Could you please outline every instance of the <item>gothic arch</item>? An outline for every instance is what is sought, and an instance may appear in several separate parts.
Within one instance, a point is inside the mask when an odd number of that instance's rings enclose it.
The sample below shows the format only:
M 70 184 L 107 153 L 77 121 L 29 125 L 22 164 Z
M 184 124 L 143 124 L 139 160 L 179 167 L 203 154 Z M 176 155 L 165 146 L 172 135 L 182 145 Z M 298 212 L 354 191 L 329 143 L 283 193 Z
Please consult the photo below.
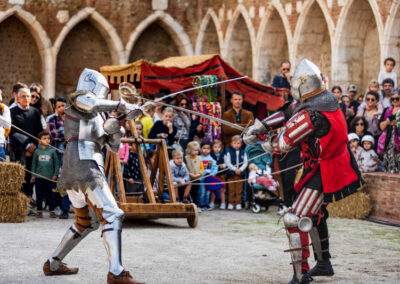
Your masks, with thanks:
M 325 2 L 318 0 L 308 0 L 304 5 L 298 20 L 294 34 L 292 51 L 293 59 L 293 64 L 296 66 L 302 59 L 306 58 L 310 60 L 320 67 L 321 71 L 329 78 L 329 83 L 331 78 L 332 38 L 334 31 L 334 24 L 330 16 L 329 11 L 325 5 Z
M 88 19 L 98 30 L 101 34 L 105 40 L 107 44 L 111 54 L 113 64 L 124 64 L 124 50 L 122 42 L 115 29 L 107 20 L 92 7 L 88 7 L 81 10 L 70 19 L 65 25 L 58 36 L 54 43 L 53 50 L 54 58 L 56 59 L 60 48 L 64 40 L 72 29 L 83 20 Z
M 256 40 L 255 71 L 254 78 L 258 81 L 268 85 L 271 81 L 274 75 L 279 74 L 279 69 L 281 61 L 285 60 L 289 60 L 289 47 L 292 40 L 292 36 L 290 30 L 290 24 L 279 1 L 273 1 L 269 6 L 261 21 Z
M 349 84 L 356 84 L 359 90 L 364 91 L 369 81 L 377 78 L 381 64 L 381 42 L 383 26 L 382 21 L 377 4 L 374 0 L 351 0 L 346 2 L 345 6 L 343 7 L 337 23 L 334 40 L 332 66 L 332 79 L 333 83 L 345 87 Z
M 242 73 L 251 77 L 253 73 L 254 60 L 255 38 L 255 31 L 248 13 L 243 5 L 238 5 L 229 24 L 226 32 L 224 56 L 223 57 Z M 234 33 L 235 29 L 240 31 Z
M 200 27 L 198 35 L 196 42 L 195 54 L 201 54 L 205 53 L 203 49 L 204 47 L 204 37 L 206 33 L 209 26 L 209 25 L 213 24 L 215 28 L 216 35 L 218 44 L 218 53 L 222 54 L 223 53 L 222 49 L 224 48 L 223 43 L 223 35 L 218 17 L 217 16 L 212 8 L 209 8 L 207 12 L 200 25 Z
M 127 63 L 134 46 L 141 34 L 152 24 L 157 21 L 163 28 L 167 30 L 169 34 L 172 38 L 179 49 L 179 53 L 182 55 L 193 55 L 193 49 L 192 45 L 188 36 L 181 25 L 176 21 L 168 14 L 162 11 L 156 11 L 141 22 L 135 29 L 131 34 L 125 48 L 126 52 L 124 61 Z
M 400 28 L 399 30 L 400 24 L 400 2 L 394 2 L 391 7 L 390 11 L 389 16 L 386 22 L 384 36 L 384 41 L 382 49 L 381 65 L 385 58 L 390 57 L 394 58 L 396 61 L 395 71 L 398 75 L 400 72 L 399 62 L 400 58 Z
M 4 12 L 0 12 L 0 24 L 9 17 L 14 16 L 22 22 L 29 31 L 36 43 L 40 57 L 41 61 L 41 81 L 44 86 L 45 90 L 45 96 L 50 98 L 53 94 L 51 87 L 51 66 L 52 62 L 51 51 L 51 41 L 47 34 L 41 25 L 37 20 L 35 16 L 28 12 L 24 10 L 19 6 L 16 6 Z

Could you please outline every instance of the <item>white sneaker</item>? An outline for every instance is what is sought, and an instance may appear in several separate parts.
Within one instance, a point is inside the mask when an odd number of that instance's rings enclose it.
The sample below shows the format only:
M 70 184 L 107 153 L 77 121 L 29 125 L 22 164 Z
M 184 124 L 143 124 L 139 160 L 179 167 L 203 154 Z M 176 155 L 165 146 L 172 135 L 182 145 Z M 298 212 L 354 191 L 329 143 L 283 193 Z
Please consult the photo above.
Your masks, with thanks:
M 197 207 L 197 212 L 200 213 L 202 212 L 202 209 L 199 207 Z
M 242 208 L 241 204 L 237 204 L 236 206 L 236 210 L 241 210 Z
M 215 208 L 215 204 L 211 202 L 210 204 L 209 202 L 209 206 L 212 210 L 213 209 Z
M 226 204 L 225 203 L 221 203 L 220 206 L 220 210 L 225 210 L 226 208 Z
M 228 204 L 228 208 L 226 209 L 231 210 L 235 209 L 233 208 L 235 207 L 231 204 Z
M 56 216 L 60 216 L 62 213 L 62 211 L 58 205 L 54 210 Z

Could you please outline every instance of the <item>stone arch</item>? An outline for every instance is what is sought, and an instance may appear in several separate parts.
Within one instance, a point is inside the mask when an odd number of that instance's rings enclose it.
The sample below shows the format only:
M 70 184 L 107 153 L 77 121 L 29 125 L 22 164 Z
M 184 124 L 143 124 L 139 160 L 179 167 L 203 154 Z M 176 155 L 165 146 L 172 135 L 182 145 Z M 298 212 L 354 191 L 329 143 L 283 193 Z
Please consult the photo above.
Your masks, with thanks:
M 268 8 L 266 13 L 262 19 L 257 36 L 256 47 L 255 74 L 254 76 L 256 80 L 265 84 L 271 83 L 274 75 L 279 74 L 280 70 L 279 71 L 280 63 L 284 60 L 289 60 L 289 44 L 291 41 L 290 24 L 281 7 L 272 3 Z
M 254 59 L 255 35 L 255 31 L 248 13 L 243 5 L 239 5 L 236 9 L 230 22 L 227 29 L 225 41 L 224 58 L 236 68 L 240 72 L 251 77 L 253 73 Z
M 82 21 L 86 19 L 90 21 L 93 26 L 99 31 L 105 40 L 109 49 L 111 52 L 112 60 L 112 64 L 124 64 L 124 48 L 121 40 L 117 32 L 113 26 L 100 14 L 93 7 L 88 7 L 81 10 L 70 19 L 65 25 L 58 36 L 54 43 L 53 49 L 53 53 L 56 59 L 57 58 L 58 52 L 63 42 L 71 30 L 78 24 Z
M 125 57 L 125 62 L 128 62 L 128 60 L 136 43 L 137 43 L 139 38 L 147 28 L 156 22 L 161 27 L 167 31 L 169 36 L 170 36 L 177 47 L 180 55 L 193 55 L 193 49 L 192 45 L 188 36 L 181 25 L 176 21 L 168 14 L 162 11 L 156 11 L 141 22 L 135 29 L 131 34 L 125 48 L 126 52 Z
M 55 76 L 56 76 L 56 91 L 57 95 L 66 96 L 75 90 L 77 81 L 81 72 L 85 68 L 98 69 L 104 65 L 112 65 L 113 63 L 112 54 L 108 48 L 106 41 L 100 32 L 92 23 L 89 19 L 84 19 L 74 26 L 65 38 L 60 48 L 56 59 L 57 61 Z
M 359 90 L 364 92 L 369 81 L 373 79 L 377 79 L 381 63 L 381 52 L 382 22 L 377 4 L 372 0 L 352 0 L 347 2 L 343 8 L 339 17 L 335 33 L 332 66 L 332 73 L 333 83 L 346 87 L 351 83 L 357 85 Z
M 387 19 L 385 28 L 384 37 L 384 44 L 382 49 L 381 67 L 384 59 L 388 57 L 393 57 L 396 61 L 395 72 L 400 75 L 399 59 L 400 61 L 400 6 L 400 2 L 394 2 L 391 7 L 388 19 Z
M 23 31 L 25 27 L 27 37 L 31 37 L 33 42 L 35 43 L 34 51 L 31 50 L 32 53 L 27 53 L 23 52 L 26 56 L 27 62 L 34 70 L 28 70 L 23 74 L 21 74 L 21 68 L 17 68 L 14 72 L 9 69 L 5 70 L 1 68 L 0 72 L 7 71 L 8 74 L 1 74 L 0 85 L 4 86 L 3 95 L 6 102 L 6 94 L 11 94 L 12 86 L 16 81 L 23 81 L 28 84 L 34 81 L 38 81 L 42 83 L 45 89 L 44 97 L 48 97 L 52 95 L 51 89 L 49 84 L 51 79 L 51 41 L 43 28 L 34 15 L 24 10 L 20 6 L 16 6 L 4 12 L 0 12 L 0 27 L 7 19 L 13 21 L 13 18 L 22 23 L 23 27 L 18 27 Z M 0 51 L 0 63 L 5 64 L 11 57 L 4 52 Z M 25 47 L 19 45 L 18 48 L 13 46 L 13 53 L 15 57 L 19 59 L 24 58 L 23 54 L 19 55 L 16 53 Z M 2 43 L 0 49 L 5 48 L 9 43 Z M 17 34 L 14 33 L 9 36 L 14 36 Z M 37 59 L 35 53 L 39 55 Z M 3 54 L 6 58 L 1 58 Z
M 223 54 L 222 49 L 224 48 L 223 43 L 223 35 L 218 17 L 217 16 L 212 8 L 209 8 L 206 14 L 201 23 L 198 35 L 196 42 L 195 54 L 205 54 L 216 53 Z M 205 35 L 207 35 L 207 40 L 205 40 Z
M 331 73 L 332 35 L 334 31 L 334 25 L 332 20 L 329 15 L 329 12 L 323 1 L 309 0 L 304 5 L 296 26 L 293 43 L 293 54 L 294 60 L 293 64 L 297 65 L 302 59 L 307 58 L 319 66 L 324 75 L 328 78 L 329 83 L 331 79 Z

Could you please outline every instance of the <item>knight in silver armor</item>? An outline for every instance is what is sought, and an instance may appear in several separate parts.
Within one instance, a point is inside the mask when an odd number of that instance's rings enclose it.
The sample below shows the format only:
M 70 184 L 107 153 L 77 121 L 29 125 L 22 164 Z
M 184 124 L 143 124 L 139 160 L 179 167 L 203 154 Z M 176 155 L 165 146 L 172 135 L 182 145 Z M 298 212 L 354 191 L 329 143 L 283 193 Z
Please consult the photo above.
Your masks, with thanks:
M 75 214 L 75 222 L 67 231 L 56 249 L 45 263 L 43 268 L 45 275 L 59 275 L 74 274 L 78 272 L 78 268 L 69 268 L 62 261 L 77 244 L 91 232 L 100 227 L 102 228 L 102 236 L 109 260 L 109 272 L 107 276 L 107 283 L 137 283 L 123 267 L 121 261 L 121 233 L 124 214 L 117 204 L 108 185 L 104 170 L 104 158 L 101 150 L 103 146 L 114 152 L 119 151 L 120 139 L 125 134 L 118 119 L 112 117 L 105 119 L 104 112 L 115 112 L 131 119 L 140 113 L 140 107 L 125 102 L 122 98 L 118 101 L 106 100 L 109 89 L 106 79 L 99 72 L 89 69 L 84 69 L 79 78 L 76 91 L 70 96 L 65 113 L 64 129 L 67 146 L 65 150 L 61 175 L 57 185 L 57 190 L 63 195 L 68 194 Z
M 273 115 L 250 127 L 245 134 L 243 139 L 246 144 L 253 145 L 258 141 L 257 135 L 266 134 L 267 138 L 262 146 L 266 152 L 286 153 L 300 144 L 304 163 L 303 175 L 295 186 L 297 197 L 292 206 L 280 212 L 288 235 L 290 248 L 286 250 L 291 256 L 294 274 L 290 284 L 303 283 L 308 283 L 312 280 L 311 276 L 330 276 L 334 274 L 330 261 L 328 234 L 326 220 L 328 216 L 326 209 L 326 204 L 334 199 L 338 200 L 357 191 L 363 182 L 357 166 L 353 162 L 351 151 L 347 149 L 347 133 L 346 123 L 333 94 L 326 90 L 322 73 L 316 65 L 305 58 L 297 67 L 291 81 L 291 92 L 296 103 L 286 105 Z M 307 260 L 309 256 L 309 247 L 308 233 L 311 238 L 315 258 L 317 262 L 314 268 L 310 270 Z M 341 176 L 342 171 L 352 172 L 351 177 L 337 181 L 337 177 Z M 340 185 L 331 184 L 336 180 Z

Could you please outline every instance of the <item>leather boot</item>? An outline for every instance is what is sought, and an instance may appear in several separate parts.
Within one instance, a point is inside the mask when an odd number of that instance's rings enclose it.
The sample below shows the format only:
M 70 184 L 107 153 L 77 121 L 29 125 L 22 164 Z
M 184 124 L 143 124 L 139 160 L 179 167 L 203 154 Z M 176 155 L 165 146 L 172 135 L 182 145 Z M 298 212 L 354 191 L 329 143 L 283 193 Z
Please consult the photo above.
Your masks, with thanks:
M 79 270 L 79 268 L 71 268 L 67 267 L 65 263 L 61 262 L 57 270 L 53 271 L 50 268 L 50 263 L 48 259 L 43 266 L 43 271 L 46 276 L 61 275 L 68 275 L 77 274 Z
M 307 272 L 307 275 L 312 276 L 330 276 L 334 275 L 334 271 L 331 264 L 330 259 L 325 259 L 323 260 L 319 260 L 314 267 Z
M 129 271 L 124 271 L 126 270 L 122 271 L 120 275 L 117 275 L 117 276 L 110 272 L 108 273 L 107 278 L 107 283 L 110 284 L 144 284 L 144 283 L 134 280 L 132 276 L 130 275 Z

